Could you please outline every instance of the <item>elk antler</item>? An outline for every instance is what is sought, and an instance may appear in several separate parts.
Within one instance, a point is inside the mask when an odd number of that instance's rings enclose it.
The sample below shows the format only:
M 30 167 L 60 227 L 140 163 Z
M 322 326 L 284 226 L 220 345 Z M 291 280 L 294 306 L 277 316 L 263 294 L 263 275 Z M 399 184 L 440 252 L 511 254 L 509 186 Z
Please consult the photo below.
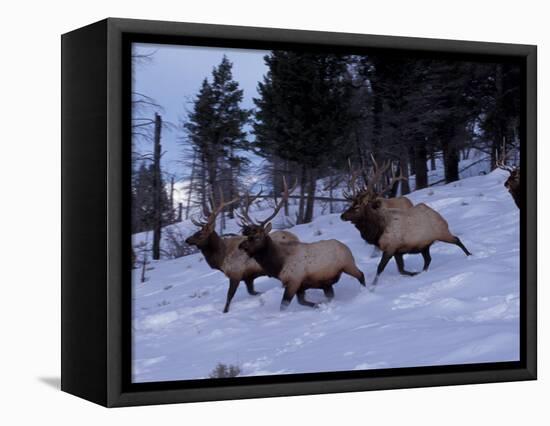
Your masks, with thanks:
M 380 168 L 373 155 L 371 153 L 371 159 L 373 163 L 373 174 L 370 178 L 367 184 L 366 191 L 371 194 L 376 194 L 375 185 L 379 182 L 381 178 L 391 165 L 391 161 L 386 161 Z
M 197 220 L 193 217 L 190 218 L 190 219 L 192 223 L 196 226 L 201 228 L 205 226 L 208 222 L 207 221 L 203 221 Z
M 517 168 L 515 167 L 506 165 L 506 161 L 507 161 L 510 154 L 511 153 L 506 153 L 506 151 L 505 142 L 503 141 L 501 152 L 501 155 L 497 157 L 496 163 L 495 163 L 498 168 L 508 171 L 510 174 Z
M 242 211 L 242 214 L 238 214 L 241 220 L 241 226 L 252 225 L 257 225 L 263 227 L 276 216 L 284 204 L 288 199 L 289 195 L 296 189 L 297 185 L 297 180 L 290 190 L 289 189 L 286 182 L 286 179 L 283 175 L 283 191 L 281 195 L 281 200 L 277 203 L 273 212 L 270 216 L 263 220 L 255 222 L 249 217 L 247 209 Z M 257 194 L 256 198 L 259 196 Z
M 348 163 L 350 171 L 350 177 L 348 183 L 348 191 L 343 191 L 342 195 L 347 199 L 351 200 L 355 199 L 360 192 L 365 188 L 356 184 L 357 179 L 360 175 L 360 170 L 353 170 L 353 168 L 350 160 L 348 157 Z
M 392 172 L 392 176 L 389 183 L 378 192 L 378 195 L 383 195 L 391 189 L 395 183 L 401 180 L 408 180 L 407 178 L 402 176 L 402 170 L 400 167 L 400 175 L 398 176 L 395 175 L 395 172 L 392 166 L 391 170 Z
M 272 214 L 267 218 L 263 220 L 258 222 L 258 223 L 262 228 L 276 216 L 284 204 L 288 199 L 291 193 L 296 189 L 297 185 L 297 179 L 290 191 L 287 185 L 286 179 L 283 175 L 283 191 L 281 194 L 281 200 L 277 203 L 275 208 Z
M 214 224 L 217 216 L 224 208 L 234 203 L 240 199 L 239 197 L 235 197 L 235 198 L 229 201 L 224 201 L 224 197 L 221 188 L 219 189 L 220 195 L 220 204 L 216 205 L 213 195 L 211 195 L 210 200 L 211 210 L 209 211 L 205 209 L 203 213 L 207 220 L 196 221 L 195 219 L 191 218 L 192 223 L 199 227 L 210 226 Z
M 249 216 L 248 212 L 250 207 L 263 193 L 263 189 L 259 189 L 261 190 L 257 194 L 252 196 L 246 191 L 245 198 L 245 202 L 244 209 L 241 205 L 241 213 L 237 212 L 236 214 L 239 218 L 241 227 L 246 225 L 248 223 L 253 223 Z

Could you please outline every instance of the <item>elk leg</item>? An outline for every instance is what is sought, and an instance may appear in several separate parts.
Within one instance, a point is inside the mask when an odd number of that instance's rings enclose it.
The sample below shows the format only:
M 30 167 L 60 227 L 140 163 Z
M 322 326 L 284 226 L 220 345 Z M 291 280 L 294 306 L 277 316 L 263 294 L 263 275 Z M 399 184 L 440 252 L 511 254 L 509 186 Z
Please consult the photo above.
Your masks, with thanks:
M 326 298 L 330 301 L 334 298 L 334 290 L 332 285 L 330 285 L 328 286 L 323 288 L 323 291 Z
M 231 279 L 228 291 L 227 296 L 225 307 L 223 311 L 223 313 L 227 313 L 229 311 L 229 307 L 232 299 L 234 296 L 240 282 L 239 280 L 235 280 Z
M 454 236 L 454 242 L 452 242 L 462 249 L 467 256 L 470 256 L 471 254 L 458 237 Z
M 314 308 L 317 307 L 317 304 L 310 302 L 305 299 L 305 290 L 303 289 L 301 289 L 297 291 L 297 293 L 298 303 L 301 305 L 310 307 Z
M 291 302 L 296 292 L 296 289 L 292 288 L 293 287 L 289 285 L 285 285 L 285 289 L 281 303 L 280 308 L 281 311 L 287 310 L 286 309 Z
M 372 287 L 376 285 L 380 274 L 382 273 L 390 259 L 394 256 L 392 255 L 387 254 L 389 253 L 383 252 L 382 257 L 377 268 L 377 273 L 372 283 Z
M 418 272 L 411 272 L 404 269 L 404 262 L 403 255 L 401 254 L 396 254 L 394 255 L 398 270 L 401 275 L 414 276 L 418 274 Z
M 263 293 L 256 291 L 255 292 L 254 283 L 254 279 L 246 279 L 245 282 L 247 290 L 250 295 L 259 295 Z
M 364 275 L 362 271 L 358 269 L 356 265 L 353 265 L 353 267 L 345 267 L 344 270 L 345 273 L 355 278 L 359 281 L 361 285 L 366 286 L 365 279 Z M 335 282 L 338 281 L 337 279 Z
M 427 246 L 427 247 L 423 249 L 421 253 L 423 257 L 424 261 L 424 265 L 423 270 L 426 271 L 427 271 L 432 259 L 430 253 L 430 246 Z

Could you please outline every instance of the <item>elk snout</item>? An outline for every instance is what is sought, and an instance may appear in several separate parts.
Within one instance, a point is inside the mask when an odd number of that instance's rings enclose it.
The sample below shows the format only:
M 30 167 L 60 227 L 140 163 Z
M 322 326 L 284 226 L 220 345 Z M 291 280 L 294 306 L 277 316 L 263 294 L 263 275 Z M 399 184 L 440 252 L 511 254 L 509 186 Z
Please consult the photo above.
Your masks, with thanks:
M 238 247 L 241 250 L 243 250 L 248 253 L 249 249 L 249 245 L 247 240 L 246 240 L 242 242 L 241 242 Z
M 340 217 L 342 221 L 350 221 L 351 219 L 351 215 L 349 211 L 350 210 L 347 210 L 343 212 Z

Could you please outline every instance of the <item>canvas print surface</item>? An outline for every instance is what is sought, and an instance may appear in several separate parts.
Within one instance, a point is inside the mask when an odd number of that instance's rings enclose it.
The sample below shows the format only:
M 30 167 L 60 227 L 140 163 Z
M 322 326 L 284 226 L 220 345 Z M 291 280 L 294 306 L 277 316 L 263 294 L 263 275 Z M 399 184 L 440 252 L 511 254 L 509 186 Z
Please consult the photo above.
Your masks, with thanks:
M 132 255 L 132 379 L 134 383 L 515 361 L 519 360 L 520 216 L 521 201 L 519 186 L 521 83 L 519 66 L 509 63 L 450 59 L 381 52 L 350 54 L 297 51 L 274 51 L 137 43 L 132 45 L 132 168 L 131 191 Z

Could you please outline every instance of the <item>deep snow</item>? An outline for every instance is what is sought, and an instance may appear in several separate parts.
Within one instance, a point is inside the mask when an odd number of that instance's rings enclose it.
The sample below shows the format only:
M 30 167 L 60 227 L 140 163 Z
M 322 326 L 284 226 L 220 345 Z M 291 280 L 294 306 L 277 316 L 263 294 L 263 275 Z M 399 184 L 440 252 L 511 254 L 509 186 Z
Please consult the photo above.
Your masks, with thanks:
M 140 283 L 138 270 L 134 270 L 133 289 L 133 381 L 140 382 L 206 378 L 218 363 L 239 365 L 242 375 L 261 375 L 505 361 L 519 360 L 519 212 L 503 185 L 508 173 L 497 170 L 485 176 L 475 176 L 450 184 L 413 192 L 409 197 L 414 203 L 423 202 L 443 214 L 452 230 L 474 255 L 468 258 L 454 245 L 435 243 L 431 250 L 433 259 L 429 271 L 413 277 L 399 276 L 393 260 L 388 264 L 374 292 L 364 288 L 352 277 L 344 275 L 335 287 L 335 299 L 316 310 L 301 306 L 294 300 L 286 312 L 278 312 L 283 291 L 277 279 L 262 277 L 256 280 L 256 289 L 264 293 L 260 296 L 248 296 L 244 284 L 239 287 L 228 314 L 222 314 L 229 280 L 220 272 L 210 269 L 200 253 L 172 260 L 163 260 L 150 263 L 146 283 Z M 371 258 L 373 247 L 365 243 L 352 225 L 341 221 L 338 214 L 318 216 L 312 223 L 289 229 L 306 242 L 335 238 L 348 245 L 369 283 L 373 278 L 380 257 Z M 421 255 L 409 255 L 404 258 L 408 270 L 420 270 L 423 264 Z M 326 300 L 321 290 L 307 290 L 308 299 L 317 302 Z M 182 230 L 188 234 L 194 230 L 184 222 Z M 236 225 L 230 222 L 229 231 L 237 231 Z

